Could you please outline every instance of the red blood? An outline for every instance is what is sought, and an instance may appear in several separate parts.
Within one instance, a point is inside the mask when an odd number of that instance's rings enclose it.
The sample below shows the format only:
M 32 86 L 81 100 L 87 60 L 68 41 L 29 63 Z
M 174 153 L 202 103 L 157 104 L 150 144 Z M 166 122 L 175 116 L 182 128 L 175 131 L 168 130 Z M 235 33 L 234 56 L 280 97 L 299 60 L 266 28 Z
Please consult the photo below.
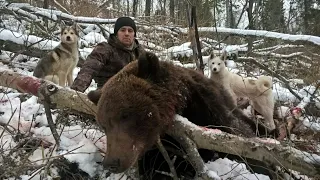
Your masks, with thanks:
M 38 95 L 38 91 L 41 84 L 40 80 L 38 79 L 36 79 L 32 77 L 24 77 L 19 80 L 18 79 L 17 85 L 19 90 L 23 90 L 23 92 L 29 92 L 36 96 Z

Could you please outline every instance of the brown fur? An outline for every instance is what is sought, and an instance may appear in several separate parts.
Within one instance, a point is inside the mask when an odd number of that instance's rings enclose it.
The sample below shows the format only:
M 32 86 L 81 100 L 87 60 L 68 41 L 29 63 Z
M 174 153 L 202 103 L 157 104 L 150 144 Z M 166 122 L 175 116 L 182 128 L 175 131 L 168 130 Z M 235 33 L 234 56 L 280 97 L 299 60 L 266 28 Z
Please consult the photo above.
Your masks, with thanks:
M 70 26 L 62 28 L 60 36 L 61 36 L 61 43 L 40 60 L 35 68 L 33 75 L 36 77 L 45 79 L 53 82 L 62 86 L 71 85 L 73 82 L 73 71 L 77 64 L 79 59 L 78 42 L 78 33 L 75 26 Z
M 171 126 L 176 113 L 186 117 L 190 121 L 198 125 L 203 126 L 213 125 L 223 127 L 222 130 L 235 134 L 240 134 L 249 137 L 255 136 L 255 124 L 243 114 L 241 110 L 237 109 L 230 96 L 219 83 L 215 83 L 198 72 L 188 69 L 176 66 L 167 62 L 160 62 L 154 54 L 146 53 L 141 56 L 138 61 L 133 62 L 126 66 L 117 74 L 107 81 L 101 90 L 88 93 L 89 99 L 96 103 L 98 108 L 96 116 L 96 120 L 105 131 L 107 136 L 107 151 L 103 165 L 112 172 L 116 173 L 125 171 L 135 163 L 139 157 L 155 143 L 158 136 L 163 135 Z

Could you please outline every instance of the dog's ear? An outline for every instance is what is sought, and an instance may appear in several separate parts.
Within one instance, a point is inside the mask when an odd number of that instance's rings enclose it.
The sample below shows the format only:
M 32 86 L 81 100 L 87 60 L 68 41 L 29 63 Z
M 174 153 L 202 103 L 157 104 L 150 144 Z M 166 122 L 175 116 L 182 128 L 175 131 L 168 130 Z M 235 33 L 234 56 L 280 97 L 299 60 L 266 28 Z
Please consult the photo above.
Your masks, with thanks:
M 77 23 L 73 23 L 72 27 L 74 30 L 77 36 L 79 36 L 79 27 Z
M 63 29 L 67 28 L 66 27 L 66 25 L 64 21 L 61 21 L 60 26 L 60 30 L 63 31 Z
M 210 54 L 210 55 L 209 59 L 213 59 L 215 56 L 213 50 Z
M 224 50 L 221 55 L 221 57 L 220 55 L 221 60 L 225 61 L 227 58 L 227 51 Z
M 96 106 L 100 98 L 102 93 L 101 90 L 102 89 L 97 89 L 99 90 L 94 90 L 89 92 L 87 95 L 87 97 L 90 99 L 88 100 L 92 101 Z

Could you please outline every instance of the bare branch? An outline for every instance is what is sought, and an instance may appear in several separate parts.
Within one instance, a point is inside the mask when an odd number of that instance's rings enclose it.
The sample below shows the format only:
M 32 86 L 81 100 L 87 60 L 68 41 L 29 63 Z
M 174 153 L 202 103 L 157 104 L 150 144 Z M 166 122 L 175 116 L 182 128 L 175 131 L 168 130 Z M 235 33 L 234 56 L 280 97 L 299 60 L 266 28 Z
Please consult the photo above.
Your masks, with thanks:
M 165 159 L 167 162 L 169 166 L 171 173 L 172 177 L 174 180 L 178 180 L 178 177 L 176 171 L 174 167 L 174 161 L 173 163 L 169 156 L 166 150 L 165 149 L 165 148 L 161 142 L 160 137 L 158 137 L 157 142 L 157 146 Z
M 51 1 L 61 10 L 65 13 L 70 14 L 71 14 L 69 11 L 58 2 L 55 0 Z

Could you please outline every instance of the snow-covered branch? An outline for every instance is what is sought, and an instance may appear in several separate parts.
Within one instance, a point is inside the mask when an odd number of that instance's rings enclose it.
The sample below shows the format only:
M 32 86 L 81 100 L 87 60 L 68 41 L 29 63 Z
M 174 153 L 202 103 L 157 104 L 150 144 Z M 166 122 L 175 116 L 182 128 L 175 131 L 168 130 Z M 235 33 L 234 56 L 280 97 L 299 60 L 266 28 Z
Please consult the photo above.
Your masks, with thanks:
M 320 45 L 320 37 L 316 36 L 308 35 L 299 35 L 287 34 L 269 31 L 263 30 L 256 30 L 236 29 L 220 27 L 217 27 L 217 29 L 214 27 L 199 27 L 199 32 L 209 32 L 216 33 L 214 32 L 222 33 L 238 35 L 243 36 L 250 36 L 263 37 L 276 39 L 280 39 L 286 41 L 300 41 L 307 42 L 311 43 L 315 45 Z M 187 30 L 187 29 L 183 30 L 186 34 Z
M 31 94 L 40 98 L 42 101 L 44 97 L 41 96 L 43 90 L 48 94 L 50 94 L 50 100 L 53 105 L 55 105 L 55 108 L 64 109 L 68 109 L 73 110 L 77 112 L 80 112 L 91 115 L 95 115 L 96 110 L 96 106 L 87 98 L 86 94 L 79 92 L 73 90 L 67 87 L 61 87 L 48 81 L 42 80 L 32 76 L 23 75 L 9 70 L 4 70 L 0 69 L 0 86 L 10 87 L 17 90 L 22 93 L 26 93 Z
M 26 46 L 26 48 L 29 47 L 45 50 L 50 50 L 52 49 L 59 44 L 59 42 L 39 37 L 32 35 L 20 34 L 22 33 L 12 31 L 7 29 L 1 28 L 0 29 L 0 40 L 6 41 L 10 41 L 14 43 Z
M 13 14 L 9 12 L 13 12 L 23 17 L 29 18 L 35 22 L 43 21 L 41 18 L 45 18 L 53 21 L 64 20 L 71 22 L 83 23 L 88 24 L 113 24 L 116 20 L 116 18 L 106 19 L 102 18 L 92 17 L 74 16 L 63 12 L 58 10 L 35 7 L 27 3 L 12 3 L 2 7 L 2 12 L 4 13 Z M 315 45 L 320 45 L 320 37 L 316 36 L 308 35 L 301 35 L 287 34 L 269 31 L 263 30 L 231 29 L 233 28 L 216 27 L 198 27 L 199 32 L 220 33 L 230 34 L 242 36 L 250 36 L 263 37 L 295 42 L 295 41 L 308 42 Z M 161 30 L 165 33 L 170 34 L 174 38 L 178 35 L 187 35 L 188 31 L 188 28 L 183 28 L 174 26 L 162 25 L 154 25 L 153 29 Z M 137 26 L 145 30 L 150 29 L 146 24 L 142 18 L 136 18 Z
M 12 3 L 8 5 L 3 7 L 4 8 L 8 9 L 22 16 L 28 17 L 36 21 L 40 21 L 40 17 L 39 19 L 38 16 L 44 18 L 51 19 L 49 20 L 57 21 L 58 19 L 62 20 L 66 20 L 72 22 L 82 23 L 86 23 L 97 24 L 95 23 L 102 24 L 110 24 L 115 22 L 117 18 L 111 19 L 106 19 L 94 17 L 90 17 L 74 16 L 67 13 L 62 12 L 62 11 L 51 9 L 47 9 L 36 7 L 33 6 L 27 3 Z
M 172 134 L 178 134 L 192 138 L 199 148 L 209 149 L 221 152 L 229 153 L 243 157 L 249 158 L 275 165 L 300 172 L 306 175 L 315 176 L 320 174 L 320 156 L 315 154 L 311 154 L 306 152 L 301 151 L 290 146 L 283 146 L 280 142 L 273 139 L 245 138 L 226 133 L 219 130 L 200 127 L 188 121 L 187 119 L 177 115 L 174 122 L 174 128 L 170 131 L 177 131 Z

